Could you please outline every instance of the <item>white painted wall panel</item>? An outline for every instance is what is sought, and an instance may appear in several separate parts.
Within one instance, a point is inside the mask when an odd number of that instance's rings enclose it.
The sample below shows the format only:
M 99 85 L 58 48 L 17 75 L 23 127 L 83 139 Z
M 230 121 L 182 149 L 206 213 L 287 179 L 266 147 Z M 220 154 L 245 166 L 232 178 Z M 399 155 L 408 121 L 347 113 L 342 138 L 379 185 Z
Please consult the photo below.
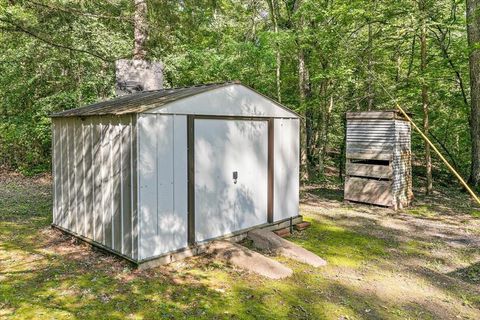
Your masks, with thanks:
M 174 222 L 171 226 L 173 237 L 173 248 L 183 248 L 188 245 L 187 238 L 188 234 L 187 229 L 188 224 L 187 220 L 188 214 L 188 166 L 187 143 L 187 117 L 176 115 L 174 118 L 174 123 L 173 134 L 174 138 L 173 149 L 174 160 L 173 164 L 174 182 L 174 207 L 175 217 Z
M 267 198 L 268 184 L 267 180 L 268 152 L 268 121 L 195 119 L 195 232 L 197 241 L 203 241 L 262 224 L 267 222 Z M 233 178 L 233 172 L 238 172 L 238 179 L 236 183 Z
M 155 124 L 157 132 L 157 150 L 156 154 L 157 166 L 157 208 L 156 212 L 157 218 L 157 225 L 156 236 L 154 242 L 149 244 L 152 249 L 151 255 L 155 256 L 170 251 L 174 249 L 173 240 L 173 234 L 171 228 L 175 221 L 174 206 L 173 167 L 174 160 L 173 145 L 173 127 L 174 125 L 173 116 L 156 116 Z
M 237 116 L 251 116 L 296 118 L 296 115 L 270 100 L 250 89 L 240 84 L 232 84 L 232 85 L 205 92 L 200 94 L 175 101 L 157 109 L 148 110 L 148 113 L 188 114 L 216 115 Z
M 274 209 L 274 221 L 277 221 L 299 215 L 299 119 L 275 119 L 274 122 Z
M 157 233 L 157 165 L 156 156 L 158 132 L 156 124 L 156 115 L 139 115 L 137 123 L 139 142 L 139 148 L 138 152 L 139 160 L 138 164 L 139 184 L 139 253 L 139 258 L 142 259 L 153 254 L 155 237 Z
M 187 247 L 187 155 L 186 116 L 160 115 L 151 114 L 139 116 L 138 123 L 139 133 L 139 177 L 140 195 L 139 199 L 140 217 L 140 259 L 146 259 L 179 249 Z

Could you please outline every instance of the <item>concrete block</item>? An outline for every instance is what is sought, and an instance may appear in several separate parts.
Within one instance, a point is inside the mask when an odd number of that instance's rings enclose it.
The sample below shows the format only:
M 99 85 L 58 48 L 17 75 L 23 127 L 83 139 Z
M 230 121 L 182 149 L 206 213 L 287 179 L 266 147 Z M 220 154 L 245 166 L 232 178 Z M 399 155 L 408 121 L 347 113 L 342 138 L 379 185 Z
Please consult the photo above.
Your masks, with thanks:
M 254 246 L 262 250 L 268 250 L 284 256 L 315 267 L 325 266 L 327 262 L 313 253 L 291 242 L 284 239 L 272 232 L 261 229 L 253 230 L 248 233 L 248 238 L 253 241 Z
M 224 261 L 242 269 L 258 274 L 271 279 L 280 279 L 288 277 L 292 275 L 293 271 L 289 268 L 276 261 L 242 246 L 238 244 L 223 240 L 221 241 L 214 241 L 207 246 L 206 252 L 212 255 L 216 258 Z

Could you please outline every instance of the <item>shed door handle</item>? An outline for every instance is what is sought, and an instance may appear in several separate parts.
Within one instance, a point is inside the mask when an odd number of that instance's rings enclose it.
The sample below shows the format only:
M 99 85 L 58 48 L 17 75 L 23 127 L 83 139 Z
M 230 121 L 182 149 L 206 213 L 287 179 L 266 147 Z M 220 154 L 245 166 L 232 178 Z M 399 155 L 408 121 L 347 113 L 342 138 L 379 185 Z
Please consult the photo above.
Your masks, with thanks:
M 233 171 L 233 176 L 234 184 L 236 184 L 238 179 L 238 171 Z

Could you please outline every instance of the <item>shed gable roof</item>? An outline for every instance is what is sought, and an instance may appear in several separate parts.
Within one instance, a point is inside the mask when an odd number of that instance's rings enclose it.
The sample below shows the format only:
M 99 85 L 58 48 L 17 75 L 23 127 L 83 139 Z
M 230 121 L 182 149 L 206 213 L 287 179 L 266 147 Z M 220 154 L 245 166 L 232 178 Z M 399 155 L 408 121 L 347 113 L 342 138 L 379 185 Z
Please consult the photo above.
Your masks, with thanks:
M 52 114 L 51 117 L 82 117 L 100 115 L 118 115 L 134 113 L 143 113 L 154 109 L 157 110 L 171 103 L 206 92 L 233 85 L 238 85 L 243 87 L 260 95 L 265 99 L 274 104 L 279 108 L 287 112 L 294 117 L 300 117 L 298 114 L 275 101 L 257 92 L 253 89 L 245 86 L 237 82 L 227 82 L 223 83 L 217 83 L 178 88 L 166 89 L 142 92 L 130 95 L 123 96 L 74 109 L 67 110 Z

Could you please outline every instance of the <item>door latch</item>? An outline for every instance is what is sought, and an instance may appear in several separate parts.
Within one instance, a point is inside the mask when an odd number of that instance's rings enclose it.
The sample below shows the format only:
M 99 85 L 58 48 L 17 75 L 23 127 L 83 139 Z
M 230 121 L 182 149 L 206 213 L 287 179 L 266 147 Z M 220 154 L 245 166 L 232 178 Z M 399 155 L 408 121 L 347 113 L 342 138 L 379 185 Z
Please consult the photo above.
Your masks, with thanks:
M 238 179 L 238 173 L 239 172 L 235 171 L 234 170 L 233 175 L 234 184 L 236 184 Z

